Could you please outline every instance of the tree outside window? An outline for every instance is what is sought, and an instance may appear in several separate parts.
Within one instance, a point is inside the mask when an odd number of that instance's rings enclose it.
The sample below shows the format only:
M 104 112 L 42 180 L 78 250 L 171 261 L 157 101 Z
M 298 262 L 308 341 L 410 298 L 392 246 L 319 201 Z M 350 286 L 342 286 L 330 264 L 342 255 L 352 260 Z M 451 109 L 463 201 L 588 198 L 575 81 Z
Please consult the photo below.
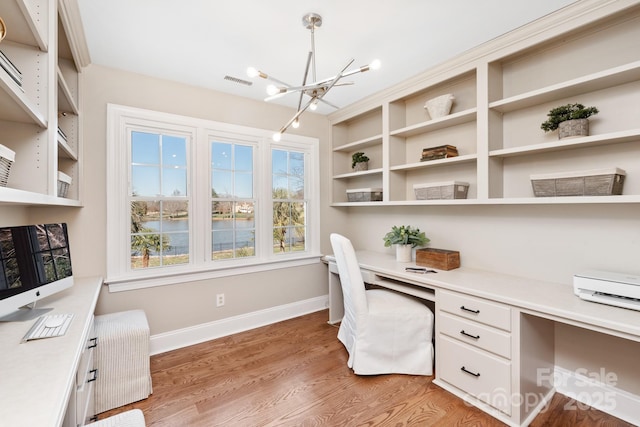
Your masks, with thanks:
M 190 246 L 189 241 L 189 207 L 187 185 L 187 138 L 180 136 L 174 136 L 147 132 L 131 131 L 131 187 L 130 191 L 131 207 L 131 269 L 139 269 L 189 263 Z
M 304 153 L 279 149 L 272 149 L 272 185 L 273 219 L 273 253 L 283 253 L 306 250 L 306 212 L 307 202 L 305 198 L 305 176 Z

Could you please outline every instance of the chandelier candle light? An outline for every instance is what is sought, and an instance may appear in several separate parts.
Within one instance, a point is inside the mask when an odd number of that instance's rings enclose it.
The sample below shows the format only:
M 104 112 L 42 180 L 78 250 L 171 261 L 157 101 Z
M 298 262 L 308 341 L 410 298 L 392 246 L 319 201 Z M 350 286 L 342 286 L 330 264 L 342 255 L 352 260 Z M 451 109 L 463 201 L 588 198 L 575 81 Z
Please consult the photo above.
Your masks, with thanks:
M 299 118 L 306 109 L 315 110 L 319 101 L 337 109 L 338 107 L 322 98 L 335 86 L 350 85 L 354 82 L 339 82 L 342 78 L 365 71 L 378 69 L 380 65 L 380 60 L 374 60 L 371 64 L 347 71 L 355 59 L 350 59 L 344 67 L 333 77 L 317 81 L 316 74 L 314 31 L 322 25 L 322 17 L 315 13 L 308 13 L 302 17 L 303 26 L 311 31 L 311 49 L 308 54 L 306 66 L 301 86 L 295 86 L 288 84 L 252 67 L 247 69 L 248 76 L 253 78 L 260 77 L 273 82 L 267 88 L 268 97 L 264 101 L 269 101 L 290 93 L 299 93 L 299 99 L 296 113 L 273 137 L 274 141 L 279 141 L 283 133 L 291 126 L 295 128 L 299 127 Z M 306 83 L 310 70 L 312 74 L 312 82 Z M 303 106 L 304 95 L 310 98 Z

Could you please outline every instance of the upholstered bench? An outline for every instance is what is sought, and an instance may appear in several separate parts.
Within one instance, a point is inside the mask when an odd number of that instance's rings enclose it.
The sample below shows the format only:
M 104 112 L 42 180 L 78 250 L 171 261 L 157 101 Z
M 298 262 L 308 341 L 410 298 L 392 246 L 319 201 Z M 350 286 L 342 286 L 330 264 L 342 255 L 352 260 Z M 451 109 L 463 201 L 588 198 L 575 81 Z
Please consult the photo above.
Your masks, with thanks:
M 98 373 L 98 379 L 95 385 L 95 413 L 99 413 L 147 398 L 152 392 L 152 384 L 150 372 L 150 361 L 149 344 L 150 334 L 146 315 L 141 309 L 95 316 L 95 332 L 98 339 L 98 344 L 95 350 L 96 361 L 95 365 Z
M 144 427 L 146 426 L 143 412 L 139 409 L 135 409 L 120 413 L 112 416 L 95 422 L 89 425 L 92 427 Z

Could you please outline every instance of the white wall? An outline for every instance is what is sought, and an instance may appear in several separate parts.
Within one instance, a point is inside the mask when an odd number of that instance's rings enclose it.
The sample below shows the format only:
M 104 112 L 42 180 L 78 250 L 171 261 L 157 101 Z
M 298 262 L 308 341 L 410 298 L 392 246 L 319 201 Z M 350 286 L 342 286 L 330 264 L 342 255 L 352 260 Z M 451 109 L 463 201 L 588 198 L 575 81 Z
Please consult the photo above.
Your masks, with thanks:
M 28 222 L 51 221 L 65 221 L 69 223 L 74 274 L 78 276 L 106 275 L 106 110 L 107 102 L 265 129 L 277 129 L 295 113 L 287 108 L 186 85 L 103 67 L 92 65 L 81 73 L 83 108 L 84 172 L 83 208 L 36 208 L 29 211 Z M 319 262 L 315 265 L 246 275 L 131 291 L 110 294 L 106 286 L 101 294 L 97 309 L 98 314 L 136 308 L 145 309 L 153 335 L 324 295 L 328 293 L 326 267 Z M 329 124 L 324 116 L 305 112 L 303 124 L 295 133 L 319 138 L 321 142 L 321 171 L 329 171 L 327 164 L 331 157 L 329 147 Z M 328 173 L 321 172 L 322 210 L 322 235 L 328 235 L 325 224 L 335 223 L 344 213 L 329 209 L 327 205 L 330 181 Z M 216 293 L 226 293 L 226 302 L 223 308 L 215 308 Z M 329 246 L 328 239 L 323 238 L 322 249 L 326 252 Z
M 348 213 L 346 234 L 357 248 L 382 252 L 387 251 L 393 257 L 393 250 L 385 248 L 381 237 L 393 225 L 410 225 L 420 227 L 431 240 L 429 247 L 460 251 L 461 266 L 490 270 L 572 286 L 572 274 L 588 269 L 599 269 L 640 274 L 640 204 L 626 204 L 588 205 L 538 205 L 532 206 L 510 205 L 498 206 L 358 207 L 344 208 Z M 574 373 L 579 370 L 597 373 L 602 369 L 617 376 L 617 387 L 640 396 L 640 372 L 637 368 L 637 356 L 640 349 L 640 343 L 630 341 L 557 323 L 555 333 L 555 364 Z

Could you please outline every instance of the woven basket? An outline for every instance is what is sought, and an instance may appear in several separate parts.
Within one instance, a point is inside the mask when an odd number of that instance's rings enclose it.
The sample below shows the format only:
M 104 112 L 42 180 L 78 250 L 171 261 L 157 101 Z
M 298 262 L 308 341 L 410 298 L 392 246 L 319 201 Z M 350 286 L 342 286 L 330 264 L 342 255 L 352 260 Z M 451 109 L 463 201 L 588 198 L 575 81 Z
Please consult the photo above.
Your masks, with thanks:
M 7 185 L 11 167 L 15 160 L 15 152 L 4 146 L 0 144 L 0 187 L 6 187 Z
M 57 188 L 57 193 L 58 197 L 67 197 L 67 193 L 70 185 L 72 181 L 72 178 L 64 173 L 59 171 L 58 173 Z

